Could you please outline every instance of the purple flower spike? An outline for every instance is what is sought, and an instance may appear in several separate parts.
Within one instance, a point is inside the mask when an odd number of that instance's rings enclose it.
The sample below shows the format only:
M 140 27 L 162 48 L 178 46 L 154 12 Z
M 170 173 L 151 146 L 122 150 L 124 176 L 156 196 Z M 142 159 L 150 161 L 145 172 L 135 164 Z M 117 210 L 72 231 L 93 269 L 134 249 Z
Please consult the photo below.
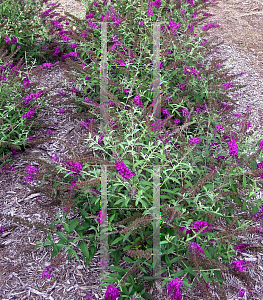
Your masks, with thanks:
M 231 139 L 233 140 L 229 141 L 229 156 L 234 156 L 238 155 L 238 149 L 237 145 L 235 141 L 235 139 Z
M 117 170 L 119 174 L 121 174 L 123 178 L 127 178 L 129 179 L 137 174 L 135 173 L 133 174 L 127 167 L 123 162 L 121 159 L 119 162 L 115 161 L 115 165 Z
M 180 278 L 176 278 L 176 280 L 174 279 L 168 283 L 167 291 L 167 295 L 173 300 L 181 300 L 182 298 L 181 291 L 180 293 L 180 288 L 183 284 L 181 279 Z
M 133 100 L 133 103 L 137 106 L 143 108 L 143 104 L 141 100 L 140 95 L 139 94 L 135 96 Z
M 107 290 L 105 296 L 105 300 L 116 300 L 119 296 L 119 292 L 117 288 L 115 288 L 113 284 L 111 286 L 110 284 L 107 288 Z

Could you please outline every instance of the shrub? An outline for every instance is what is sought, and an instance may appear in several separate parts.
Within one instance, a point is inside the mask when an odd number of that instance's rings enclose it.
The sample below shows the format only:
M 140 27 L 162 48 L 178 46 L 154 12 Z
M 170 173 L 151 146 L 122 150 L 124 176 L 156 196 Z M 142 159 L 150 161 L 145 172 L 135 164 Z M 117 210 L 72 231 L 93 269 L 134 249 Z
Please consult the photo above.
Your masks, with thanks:
M 251 138 L 247 133 L 249 109 L 242 124 L 236 125 L 236 120 L 230 114 L 234 107 L 223 101 L 231 102 L 225 90 L 241 88 L 233 85 L 231 81 L 235 76 L 227 77 L 227 69 L 220 72 L 216 65 L 222 61 L 214 59 L 210 65 L 204 67 L 204 59 L 211 43 L 203 43 L 202 34 L 193 40 L 194 26 L 189 23 L 189 16 L 205 5 L 205 1 L 187 1 L 174 4 L 156 2 L 142 3 L 143 9 L 139 11 L 133 0 L 128 5 L 121 0 L 117 5 L 118 14 L 111 10 L 111 20 L 115 21 L 113 46 L 119 47 L 118 40 L 133 51 L 135 61 L 127 63 L 128 68 L 110 66 L 108 94 L 111 99 L 106 105 L 109 109 L 108 130 L 96 127 L 102 119 L 97 109 L 102 108 L 97 101 L 99 92 L 98 53 L 85 50 L 85 41 L 81 44 L 82 60 L 76 55 L 76 61 L 66 57 L 70 77 L 83 84 L 71 102 L 79 104 L 81 108 L 75 117 L 95 116 L 84 125 L 89 132 L 82 140 L 87 142 L 88 152 L 78 155 L 79 144 L 75 149 L 69 149 L 72 156 L 60 159 L 54 155 L 53 160 L 65 166 L 56 166 L 39 161 L 50 175 L 45 187 L 31 188 L 35 192 L 49 193 L 54 203 L 64 205 L 63 212 L 51 225 L 60 227 L 56 234 L 61 238 L 56 245 L 50 236 L 43 245 L 53 247 L 52 258 L 64 248 L 68 253 L 68 257 L 82 255 L 87 266 L 95 254 L 100 235 L 100 226 L 106 218 L 100 208 L 100 172 L 96 164 L 112 164 L 109 170 L 108 204 L 110 208 L 119 208 L 108 213 L 109 251 L 115 265 L 109 268 L 116 272 L 106 279 L 104 285 L 117 283 L 121 297 L 151 297 L 145 287 L 145 281 L 152 283 L 155 278 L 151 276 L 152 266 L 150 262 L 153 249 L 151 216 L 148 211 L 133 213 L 123 208 L 151 209 L 153 205 L 153 180 L 156 174 L 145 165 L 165 165 L 160 172 L 160 209 L 163 213 L 160 219 L 160 243 L 162 267 L 161 274 L 168 274 L 163 281 L 162 288 L 167 282 L 167 296 L 180 298 L 182 287 L 188 288 L 198 283 L 198 287 L 207 298 L 212 296 L 207 287 L 214 282 L 222 299 L 226 299 L 225 293 L 217 283 L 223 284 L 225 273 L 230 273 L 245 283 L 247 288 L 255 282 L 246 272 L 242 261 L 233 261 L 237 240 L 235 236 L 248 232 L 261 233 L 258 227 L 252 226 L 251 216 L 258 211 L 261 201 L 255 198 L 259 183 L 258 178 L 262 171 L 256 159 L 262 159 L 261 142 Z M 142 20 L 165 21 L 174 34 L 169 33 L 163 26 L 161 49 L 169 48 L 162 57 L 164 70 L 162 79 L 161 118 L 153 116 L 151 89 L 151 51 L 153 44 L 148 40 L 152 36 L 149 22 L 136 27 Z M 101 30 L 89 21 L 95 12 L 98 20 L 108 7 L 91 3 L 87 11 L 89 27 L 86 37 L 93 36 L 94 49 L 100 49 L 97 37 Z M 109 62 L 120 57 L 124 63 L 127 59 L 126 52 L 116 51 L 111 47 Z M 128 269 L 117 267 L 121 259 L 130 264 Z M 78 218 L 70 219 L 66 215 L 72 207 Z M 128 11 L 127 26 L 119 21 Z M 143 51 L 139 52 L 138 43 L 145 40 Z M 107 298 L 112 290 L 117 295 L 115 286 L 109 286 Z M 76 21 L 81 32 L 85 22 Z M 72 37 L 79 42 L 78 33 L 72 31 Z M 218 226 L 219 222 L 225 221 L 226 226 Z M 205 26 L 203 31 L 207 30 L 215 26 Z M 139 64 L 144 63 L 144 69 L 139 69 Z M 248 142 L 253 143 L 253 149 L 249 148 Z M 113 33 L 108 31 L 109 41 Z M 84 111 L 88 106 L 94 110 Z M 92 83 L 86 83 L 89 76 Z

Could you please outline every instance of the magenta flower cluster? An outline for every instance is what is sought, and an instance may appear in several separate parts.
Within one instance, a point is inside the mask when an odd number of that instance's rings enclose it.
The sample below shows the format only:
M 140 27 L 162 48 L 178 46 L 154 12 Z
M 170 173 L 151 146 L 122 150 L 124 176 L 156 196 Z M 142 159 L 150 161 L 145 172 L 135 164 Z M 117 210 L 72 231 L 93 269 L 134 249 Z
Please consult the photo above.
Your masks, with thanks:
M 24 103 L 26 105 L 33 99 L 37 99 L 41 97 L 44 91 L 42 90 L 41 90 L 37 93 L 28 95 L 22 98 L 23 99 L 25 100 Z
M 242 288 L 239 292 L 238 297 L 244 298 L 243 297 L 245 293 L 245 290 L 243 289 Z
M 140 95 L 139 94 L 135 96 L 133 100 L 133 103 L 137 106 L 143 108 L 143 104 L 141 100 Z
M 186 66 L 185 68 L 184 66 L 184 72 L 185 74 L 189 73 L 195 76 L 200 75 L 200 72 L 198 71 L 193 67 Z
M 246 271 L 248 270 L 248 267 L 247 267 L 249 263 L 250 262 L 247 262 L 243 260 L 236 260 L 238 261 L 234 261 L 231 263 L 231 267 L 235 269 L 237 272 Z
M 38 66 L 38 68 L 46 69 L 47 68 L 51 68 L 52 67 L 52 63 L 43 63 L 43 64 Z
M 7 35 L 5 38 L 5 41 L 7 44 L 11 44 L 9 43 L 13 44 L 17 43 L 17 38 L 16 37 L 12 37 L 10 41 L 10 39 Z
M 177 85 L 181 90 L 184 90 L 186 87 L 186 83 L 182 83 Z
M 263 219 L 263 208 L 262 208 L 257 212 L 252 215 L 253 220 L 254 219 L 261 219 L 259 218 Z
M 250 245 L 248 244 L 239 244 L 234 246 L 237 251 L 238 249 L 238 253 L 241 254 L 243 252 L 247 252 L 247 249 L 246 248 Z
M 29 111 L 21 116 L 21 118 L 25 118 L 29 119 L 36 113 L 35 110 L 29 110 Z
M 93 117 L 92 119 L 87 119 L 87 122 L 84 122 L 80 123 L 81 128 L 82 127 L 86 127 L 90 125 L 90 123 L 94 121 Z
M 180 289 L 183 284 L 182 280 L 180 278 L 176 278 L 176 280 L 174 279 L 168 283 L 167 290 L 167 296 L 170 296 L 170 299 L 173 300 L 181 300 L 182 298 L 181 292 Z
M 233 140 L 230 140 L 228 144 L 229 146 L 229 156 L 237 156 L 238 154 L 238 149 L 237 145 L 235 141 L 235 139 L 231 139 Z
M 203 232 L 210 232 L 212 229 L 212 224 L 211 224 L 207 222 L 198 220 L 191 224 L 191 229 L 187 229 L 186 232 L 186 234 L 192 234 L 193 232 L 193 230 L 197 232 L 203 228 L 207 226 L 207 228 L 205 228 Z M 187 227 L 180 227 L 181 230 L 184 231 L 184 229 Z
M 161 0 L 155 0 L 157 1 L 152 1 L 150 4 L 151 8 L 153 6 L 155 6 L 158 10 L 162 4 Z
M 0 232 L 2 232 L 2 233 L 6 231 L 6 229 L 2 226 L 0 226 Z
M 116 300 L 119 296 L 119 292 L 117 288 L 115 288 L 113 284 L 111 286 L 110 284 L 107 288 L 105 296 L 105 300 Z
M 162 130 L 160 129 L 164 126 L 163 125 L 162 119 L 158 119 L 157 121 L 152 124 L 152 131 L 156 131 L 155 132 L 158 130 Z
M 136 173 L 132 173 L 127 167 L 121 159 L 118 163 L 118 161 L 115 161 L 115 165 L 117 170 L 119 174 L 121 174 L 123 178 L 127 178 L 129 179 L 134 176 L 136 175 Z
M 163 107 L 162 112 L 165 116 L 165 118 L 172 116 L 171 115 L 167 109 L 165 107 L 164 109 Z
M 194 242 L 191 242 L 189 243 L 190 247 L 188 250 L 189 251 L 191 251 L 191 249 L 195 250 L 200 257 L 202 252 L 203 255 L 204 253 L 204 252 L 201 246 Z
M 67 161 L 64 159 L 63 158 L 62 163 L 66 165 L 66 168 L 68 168 L 67 174 L 68 173 L 71 171 L 73 171 L 74 174 L 73 174 L 76 179 L 77 175 L 78 174 L 79 174 L 82 169 L 82 165 L 80 163 L 76 162 L 72 163 L 74 162 Z M 59 162 L 59 158 L 54 155 L 53 154 L 52 160 L 56 162 Z
M 233 84 L 232 82 L 229 82 L 221 84 L 225 87 L 226 91 L 227 89 L 228 91 L 229 87 L 230 89 Z
M 184 4 L 185 3 L 187 3 L 193 7 L 194 5 L 194 0 L 185 0 Z
M 171 18 L 169 24 L 168 28 L 169 30 L 173 30 L 174 35 L 175 34 L 177 33 L 177 29 L 179 29 L 182 25 L 182 23 L 178 22 L 179 23 L 175 23 Z
M 219 24 L 215 24 L 209 23 L 205 25 L 201 28 L 203 31 L 207 31 L 212 28 L 217 28 L 221 26 Z
M 69 52 L 69 53 L 62 55 L 61 58 L 64 59 L 70 57 L 77 57 L 78 55 L 78 53 L 74 52 Z
M 190 138 L 189 141 L 194 144 L 196 144 L 201 143 L 201 139 L 198 137 L 193 137 L 195 138 Z
M 51 274 L 53 270 L 51 267 L 47 267 L 43 272 L 42 274 L 42 278 L 45 278 L 46 276 L 46 279 L 49 279 Z
M 33 175 L 35 175 L 38 171 L 38 169 L 32 166 L 27 166 L 26 168 L 26 172 L 32 175 L 28 175 L 29 176 L 25 177 L 25 181 L 27 182 L 32 181 L 34 180 L 34 176 Z
M 15 171 L 15 170 L 12 166 L 7 164 L 7 165 L 1 167 L 0 172 L 0 173 L 3 172 L 4 173 L 6 171 Z M 15 155 L 18 154 L 13 151 L 16 151 L 16 149 L 12 149 L 13 154 Z

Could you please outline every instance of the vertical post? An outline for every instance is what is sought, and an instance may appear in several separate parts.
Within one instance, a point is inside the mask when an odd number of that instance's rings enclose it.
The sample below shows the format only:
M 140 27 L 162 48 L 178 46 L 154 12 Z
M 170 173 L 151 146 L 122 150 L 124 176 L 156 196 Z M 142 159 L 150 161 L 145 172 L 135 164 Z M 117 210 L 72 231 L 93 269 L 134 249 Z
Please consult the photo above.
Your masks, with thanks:
M 102 284 L 108 273 L 108 268 L 109 256 L 108 252 L 109 248 L 108 243 L 108 234 L 107 236 L 108 229 L 107 208 L 107 165 L 102 165 L 101 168 L 101 212 L 100 233 L 100 263 L 101 267 L 100 278 Z
M 105 136 L 107 134 L 108 128 L 108 107 L 107 86 L 107 22 L 101 22 L 101 57 L 100 78 L 100 104 L 101 106 L 100 111 L 102 118 L 102 122 L 100 125 L 101 133 L 102 131 Z
M 155 120 L 156 121 L 161 118 L 161 112 L 160 85 L 160 22 L 153 22 L 153 100 L 153 113 Z
M 107 166 L 102 164 L 101 169 L 101 212 L 100 235 L 100 262 L 101 270 L 100 275 L 101 285 L 106 278 L 108 274 L 109 255 L 108 252 L 109 248 L 108 243 L 108 237 L 107 233 L 108 231 L 107 208 Z M 100 78 L 100 113 L 102 117 L 102 121 L 100 125 L 100 129 L 104 136 L 108 131 L 108 108 L 107 85 L 107 22 L 101 22 L 101 55 Z
M 157 166 L 153 166 L 153 277 L 157 278 L 158 280 L 161 276 L 161 258 L 160 237 L 160 165 L 155 165 Z

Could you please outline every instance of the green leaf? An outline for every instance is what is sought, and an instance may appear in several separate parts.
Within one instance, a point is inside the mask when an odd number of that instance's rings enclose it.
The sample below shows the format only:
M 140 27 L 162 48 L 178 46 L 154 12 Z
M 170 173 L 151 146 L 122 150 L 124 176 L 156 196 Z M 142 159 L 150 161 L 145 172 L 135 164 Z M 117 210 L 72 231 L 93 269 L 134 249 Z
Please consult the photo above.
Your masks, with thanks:
M 16 44 L 13 44 L 11 47 L 11 52 L 15 52 L 14 51 L 16 47 Z
M 73 242 L 74 243 L 80 240 L 82 240 L 86 238 L 88 238 L 88 236 L 81 236 L 79 237 L 74 239 Z
M 194 272 L 192 267 L 189 267 L 184 270 L 186 272 L 184 273 L 189 273 L 193 275 L 194 276 L 196 276 L 196 273 Z
M 115 278 L 116 279 L 112 278 L 106 278 L 105 277 L 104 282 L 111 284 L 116 283 L 117 279 Z
M 219 282 L 223 282 L 224 279 L 222 278 L 219 271 L 217 270 L 215 270 L 214 273 L 215 277 L 217 278 Z
M 142 276 L 141 278 L 147 281 L 151 281 L 155 280 L 155 277 L 151 276 Z
M 185 270 L 180 270 L 180 271 L 175 273 L 173 276 L 175 277 L 179 277 L 186 273 Z
M 109 266 L 109 270 L 110 269 L 114 271 L 116 271 L 120 274 L 125 274 L 128 269 L 123 269 L 117 266 Z
M 243 204 L 240 198 L 236 196 L 230 196 L 236 203 Z
M 81 250 L 84 256 L 88 261 L 89 258 L 89 252 L 88 248 L 87 243 L 82 240 L 78 245 L 78 246 Z
M 67 223 L 64 223 L 64 227 L 68 233 L 72 233 L 71 232 Z
M 79 221 L 79 219 L 75 219 L 71 220 L 71 221 L 69 225 L 69 228 L 70 232 L 74 232 L 73 231 L 77 225 Z
M 180 184 L 179 180 L 173 177 L 168 178 L 171 179 L 177 183 Z
M 117 243 L 122 240 L 123 240 L 123 237 L 121 236 L 117 238 L 110 244 L 113 245 Z
M 56 233 L 60 238 L 61 236 L 61 238 L 63 241 L 68 243 L 69 241 L 65 235 L 61 232 L 56 232 Z
M 256 161 L 252 161 L 250 165 L 250 166 L 252 170 L 256 170 L 257 168 L 257 162 Z
M 81 215 L 85 218 L 89 218 L 89 217 L 88 213 L 84 210 L 80 208 L 78 208 L 81 213 Z
M 132 232 L 128 232 L 128 234 L 127 232 L 123 239 L 123 243 L 124 242 L 128 239 Z
M 202 276 L 207 283 L 210 283 L 211 281 L 207 276 L 205 272 L 203 271 L 201 271 L 202 275 Z
M 109 277 L 115 278 L 115 280 L 116 282 L 119 278 L 119 280 L 123 277 L 121 275 L 114 273 L 108 274 Z
M 123 257 L 123 260 L 129 263 L 133 263 L 134 265 L 134 260 L 130 259 L 132 258 L 127 257 Z
M 246 177 L 247 176 L 243 175 L 243 187 L 246 188 Z

